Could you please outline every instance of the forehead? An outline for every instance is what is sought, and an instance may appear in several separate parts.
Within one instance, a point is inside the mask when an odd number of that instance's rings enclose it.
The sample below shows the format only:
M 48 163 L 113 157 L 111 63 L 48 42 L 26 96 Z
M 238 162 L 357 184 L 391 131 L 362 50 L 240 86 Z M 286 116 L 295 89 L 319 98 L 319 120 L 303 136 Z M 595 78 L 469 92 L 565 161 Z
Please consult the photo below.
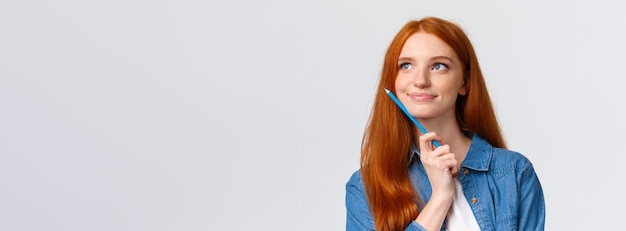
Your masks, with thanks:
M 452 48 L 443 41 L 433 34 L 421 31 L 410 36 L 406 41 L 404 45 L 400 54 L 400 58 L 404 57 L 408 57 L 418 59 L 425 58 L 427 59 L 433 57 L 442 56 L 446 56 L 452 59 L 456 59 L 456 55 Z

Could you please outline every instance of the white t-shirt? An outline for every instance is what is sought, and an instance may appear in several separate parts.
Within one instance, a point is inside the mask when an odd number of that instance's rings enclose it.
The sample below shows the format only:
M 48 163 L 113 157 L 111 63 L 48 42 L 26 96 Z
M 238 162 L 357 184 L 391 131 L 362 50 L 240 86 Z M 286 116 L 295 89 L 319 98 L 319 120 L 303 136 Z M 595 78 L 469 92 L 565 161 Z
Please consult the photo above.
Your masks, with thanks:
M 448 211 L 446 219 L 446 231 L 480 231 L 480 228 L 473 213 L 465 196 L 462 190 L 462 187 L 458 179 L 455 179 L 456 194 L 453 200 L 451 207 Z

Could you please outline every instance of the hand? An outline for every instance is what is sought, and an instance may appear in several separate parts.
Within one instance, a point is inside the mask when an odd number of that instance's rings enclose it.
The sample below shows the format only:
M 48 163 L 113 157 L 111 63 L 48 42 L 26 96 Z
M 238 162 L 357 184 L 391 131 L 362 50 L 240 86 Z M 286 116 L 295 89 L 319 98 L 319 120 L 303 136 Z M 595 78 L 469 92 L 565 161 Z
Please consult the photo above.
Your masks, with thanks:
M 447 199 L 451 199 L 455 192 L 455 188 L 453 178 L 458 172 L 457 161 L 454 154 L 450 152 L 450 146 L 441 142 L 442 138 L 432 131 L 419 137 L 420 159 L 423 164 L 432 188 L 432 197 L 437 197 L 442 196 Z M 437 140 L 442 145 L 435 149 L 432 143 L 433 140 Z

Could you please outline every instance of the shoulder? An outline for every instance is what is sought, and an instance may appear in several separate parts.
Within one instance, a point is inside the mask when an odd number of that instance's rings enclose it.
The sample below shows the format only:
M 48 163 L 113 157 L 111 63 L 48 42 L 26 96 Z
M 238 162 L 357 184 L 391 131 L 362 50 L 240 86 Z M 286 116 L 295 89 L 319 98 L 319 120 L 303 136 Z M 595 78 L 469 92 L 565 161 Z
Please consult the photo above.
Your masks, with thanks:
M 362 179 L 361 175 L 360 170 L 357 170 L 353 172 L 346 184 L 346 187 L 362 187 L 363 183 L 362 184 Z
M 356 170 L 350 177 L 345 186 L 346 194 L 346 206 L 350 209 L 363 209 L 362 207 L 365 205 L 365 208 L 367 203 L 365 199 L 366 198 L 363 184 L 361 176 L 360 171 Z M 367 209 L 363 210 L 366 211 Z
M 491 170 L 493 174 L 497 177 L 508 173 L 512 171 L 516 172 L 516 175 L 524 175 L 529 171 L 534 171 L 532 162 L 523 154 L 514 150 L 510 150 L 499 148 L 493 147 L 493 153 L 491 163 Z
M 465 158 L 464 163 L 469 167 L 478 170 L 490 171 L 494 174 L 505 174 L 512 170 L 520 170 L 532 166 L 530 160 L 522 154 L 516 151 L 495 147 L 493 146 L 486 140 L 479 135 L 473 133 L 472 142 Z
M 469 152 L 476 153 L 488 153 L 488 155 L 474 155 L 472 160 L 477 160 L 484 163 L 483 161 L 489 162 L 491 168 L 495 167 L 504 166 L 525 166 L 532 165 L 530 161 L 526 156 L 519 152 L 512 150 L 495 147 L 493 146 L 486 140 L 481 136 L 473 133 L 472 142 Z
M 511 150 L 493 147 L 493 157 L 494 161 L 505 162 L 515 163 L 517 165 L 528 165 L 532 164 L 530 160 L 523 154 L 514 150 Z
M 525 164 L 529 164 L 530 160 L 523 154 L 514 150 L 511 150 L 493 147 L 493 159 L 497 159 L 501 161 L 515 162 L 518 163 Z

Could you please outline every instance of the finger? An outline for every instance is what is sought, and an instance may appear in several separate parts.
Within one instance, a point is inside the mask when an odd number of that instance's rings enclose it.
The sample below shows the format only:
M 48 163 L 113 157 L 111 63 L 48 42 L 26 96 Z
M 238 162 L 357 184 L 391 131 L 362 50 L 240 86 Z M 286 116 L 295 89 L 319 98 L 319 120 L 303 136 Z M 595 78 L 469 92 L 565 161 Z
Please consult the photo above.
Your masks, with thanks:
M 449 166 L 450 173 L 454 176 L 458 173 L 459 169 L 458 164 L 458 162 L 454 156 L 454 154 L 452 153 L 448 153 L 447 155 L 446 153 L 446 158 L 450 158 L 448 162 Z
M 451 167 L 453 168 L 450 168 L 450 173 L 454 176 L 456 176 L 458 174 L 459 170 L 459 169 L 456 163 L 453 163 L 455 164 Z
M 436 152 L 435 156 L 441 156 L 445 155 L 450 154 L 450 146 L 446 144 L 447 145 L 442 145 L 434 150 L 435 154 Z M 450 158 L 450 156 L 447 157 Z M 454 156 L 451 157 L 454 158 Z
M 429 143 L 433 150 L 434 149 L 435 149 L 444 144 L 442 141 L 442 137 L 437 135 L 433 137 L 429 142 Z
M 440 139 L 435 132 L 430 132 L 420 136 L 419 139 L 420 149 L 424 151 L 433 151 L 434 149 L 432 142 L 434 140 Z
M 435 146 L 435 148 L 439 146 L 444 145 L 442 137 L 438 136 L 436 136 L 431 142 L 433 146 L 434 148 Z M 435 144 L 436 143 L 438 144 Z

